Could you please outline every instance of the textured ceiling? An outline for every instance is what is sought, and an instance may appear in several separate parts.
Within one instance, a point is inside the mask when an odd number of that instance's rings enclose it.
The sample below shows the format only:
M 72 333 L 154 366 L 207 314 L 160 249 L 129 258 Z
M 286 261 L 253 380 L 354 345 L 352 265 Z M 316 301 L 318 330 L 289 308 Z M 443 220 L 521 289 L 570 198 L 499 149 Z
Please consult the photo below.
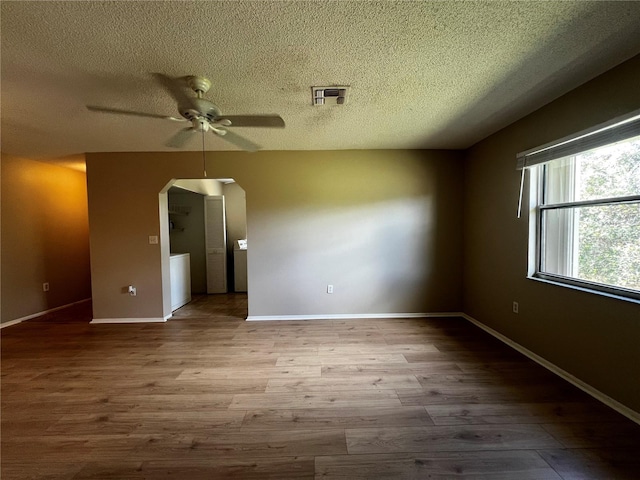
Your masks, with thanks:
M 236 131 L 269 150 L 297 149 L 465 148 L 575 87 L 640 52 L 640 2 L 551 2 L 311 1 L 17 2 L 1 1 L 2 151 L 10 154 L 37 157 L 53 157 L 100 151 L 154 151 L 171 150 L 162 144 L 183 125 L 162 120 L 101 114 L 85 110 L 87 104 L 171 115 L 176 115 L 174 102 L 152 77 L 153 71 L 176 77 L 197 74 L 210 78 L 214 86 L 206 96 L 228 114 L 279 113 L 288 124 L 284 130 L 246 128 Z M 311 85 L 351 85 L 351 92 L 346 106 L 311 107 Z M 208 135 L 207 150 L 235 149 L 219 138 Z M 195 140 L 184 149 L 197 151 L 202 145 Z

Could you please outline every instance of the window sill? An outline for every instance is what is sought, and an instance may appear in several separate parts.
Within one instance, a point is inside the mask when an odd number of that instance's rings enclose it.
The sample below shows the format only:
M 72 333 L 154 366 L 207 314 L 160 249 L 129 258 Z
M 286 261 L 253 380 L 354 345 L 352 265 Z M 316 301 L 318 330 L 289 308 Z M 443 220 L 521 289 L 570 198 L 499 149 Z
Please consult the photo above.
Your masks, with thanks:
M 572 284 L 556 280 L 553 280 L 536 276 L 527 276 L 528 279 L 547 284 L 563 287 L 583 292 L 620 300 L 640 305 L 640 299 L 622 295 L 618 295 L 611 293 Z

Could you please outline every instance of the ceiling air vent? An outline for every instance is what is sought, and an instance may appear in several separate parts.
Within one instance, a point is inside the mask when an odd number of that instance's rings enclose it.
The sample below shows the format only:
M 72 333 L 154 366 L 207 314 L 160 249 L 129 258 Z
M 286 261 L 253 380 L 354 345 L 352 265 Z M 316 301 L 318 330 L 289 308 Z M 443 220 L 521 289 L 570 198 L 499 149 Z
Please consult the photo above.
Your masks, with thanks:
M 341 105 L 345 104 L 349 86 L 332 86 L 330 87 L 312 87 L 312 103 L 317 106 L 322 105 Z

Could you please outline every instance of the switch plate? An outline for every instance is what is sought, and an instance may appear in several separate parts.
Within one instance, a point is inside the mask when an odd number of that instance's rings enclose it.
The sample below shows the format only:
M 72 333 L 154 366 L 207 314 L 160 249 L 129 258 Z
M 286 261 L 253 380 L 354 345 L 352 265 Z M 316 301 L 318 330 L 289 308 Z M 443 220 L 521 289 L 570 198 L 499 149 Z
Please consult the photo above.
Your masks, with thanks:
M 334 292 L 334 286 L 332 285 L 327 285 L 327 293 L 329 294 L 333 294 Z
M 518 314 L 519 312 L 519 306 L 518 302 L 513 301 L 513 313 Z
M 153 236 L 149 236 L 149 244 L 158 244 L 158 236 L 152 235 Z
M 48 292 L 50 288 L 49 284 L 50 283 L 46 282 L 41 286 L 43 286 L 43 290 L 44 292 Z

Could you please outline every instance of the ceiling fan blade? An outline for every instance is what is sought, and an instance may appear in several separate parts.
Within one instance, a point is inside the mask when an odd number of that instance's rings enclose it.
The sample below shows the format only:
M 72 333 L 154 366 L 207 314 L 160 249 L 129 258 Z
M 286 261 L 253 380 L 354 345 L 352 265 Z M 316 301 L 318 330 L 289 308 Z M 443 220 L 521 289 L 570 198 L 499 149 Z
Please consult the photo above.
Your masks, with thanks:
M 222 130 L 225 134 L 218 133 L 212 129 L 212 131 L 223 139 L 244 150 L 250 152 L 254 152 L 260 149 L 260 147 L 249 140 L 228 130 Z
M 149 113 L 133 111 L 103 107 L 90 105 L 85 106 L 88 110 L 102 113 L 117 114 L 135 116 L 142 117 L 163 119 L 175 121 L 187 121 L 186 119 L 164 115 Z
M 165 145 L 169 147 L 176 148 L 182 148 L 188 140 L 192 138 L 194 131 L 192 127 L 188 127 L 179 131 L 168 140 Z
M 197 106 L 193 103 L 194 98 L 189 96 L 185 91 L 186 90 L 179 85 L 179 80 L 159 73 L 155 73 L 153 74 L 156 79 L 171 95 L 177 103 L 179 107 L 189 107 L 197 109 Z
M 231 126 L 236 127 L 258 127 L 281 128 L 285 128 L 285 121 L 278 115 L 229 115 L 231 116 L 222 115 L 218 120 L 228 120 L 231 122 Z

